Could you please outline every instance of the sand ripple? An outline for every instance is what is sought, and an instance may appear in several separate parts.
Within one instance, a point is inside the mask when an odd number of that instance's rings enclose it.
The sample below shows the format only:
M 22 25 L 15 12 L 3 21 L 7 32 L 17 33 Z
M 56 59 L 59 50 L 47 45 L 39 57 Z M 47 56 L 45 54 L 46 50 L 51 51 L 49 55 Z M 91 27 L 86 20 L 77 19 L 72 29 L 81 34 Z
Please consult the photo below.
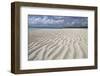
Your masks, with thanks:
M 88 36 L 87 29 L 36 29 L 34 30 L 30 32 L 29 32 L 28 53 L 28 60 L 48 60 L 63 59 L 74 59 L 87 58 L 88 56 L 88 45 L 87 41 L 88 43 L 87 39 L 88 41 L 87 34 Z

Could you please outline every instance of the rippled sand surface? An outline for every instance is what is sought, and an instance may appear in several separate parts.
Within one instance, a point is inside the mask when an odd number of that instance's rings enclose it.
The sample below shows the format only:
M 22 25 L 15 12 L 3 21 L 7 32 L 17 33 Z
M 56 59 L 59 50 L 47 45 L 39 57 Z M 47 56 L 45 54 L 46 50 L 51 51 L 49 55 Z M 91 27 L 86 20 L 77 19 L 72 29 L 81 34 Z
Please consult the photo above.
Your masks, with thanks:
M 87 42 L 88 38 L 87 39 L 88 35 L 87 29 L 83 28 L 84 29 L 71 29 L 67 28 L 69 29 L 33 29 L 30 33 L 29 31 L 28 42 L 28 60 L 49 60 L 64 59 L 74 59 L 87 58 L 88 56 L 88 42 L 87 44 L 88 40 Z

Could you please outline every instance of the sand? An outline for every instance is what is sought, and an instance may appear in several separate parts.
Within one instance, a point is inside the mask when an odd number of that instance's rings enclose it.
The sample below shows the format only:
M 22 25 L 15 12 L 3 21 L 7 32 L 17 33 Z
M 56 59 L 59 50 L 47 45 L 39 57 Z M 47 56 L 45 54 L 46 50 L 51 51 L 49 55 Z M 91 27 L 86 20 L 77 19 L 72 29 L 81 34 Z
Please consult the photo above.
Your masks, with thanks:
M 88 56 L 88 30 L 86 28 L 80 29 L 81 28 L 75 29 L 77 28 L 73 29 L 70 28 L 66 29 L 34 29 L 30 32 L 29 32 L 28 36 L 29 34 L 28 39 L 28 60 L 49 60 L 64 59 L 76 59 L 87 58 Z

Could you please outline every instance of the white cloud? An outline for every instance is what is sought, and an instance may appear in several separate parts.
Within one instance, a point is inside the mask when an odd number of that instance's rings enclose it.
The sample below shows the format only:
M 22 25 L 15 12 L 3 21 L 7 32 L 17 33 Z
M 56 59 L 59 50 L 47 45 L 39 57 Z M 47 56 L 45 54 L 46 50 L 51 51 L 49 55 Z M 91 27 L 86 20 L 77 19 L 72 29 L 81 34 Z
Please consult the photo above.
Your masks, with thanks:
M 29 19 L 29 23 L 32 24 L 39 24 L 37 23 L 46 24 L 57 24 L 65 22 L 64 21 L 64 19 L 58 19 L 58 20 L 51 18 L 46 17 L 48 16 L 44 16 L 42 17 L 32 17 Z
M 55 19 L 64 19 L 64 17 L 59 16 L 55 16 Z

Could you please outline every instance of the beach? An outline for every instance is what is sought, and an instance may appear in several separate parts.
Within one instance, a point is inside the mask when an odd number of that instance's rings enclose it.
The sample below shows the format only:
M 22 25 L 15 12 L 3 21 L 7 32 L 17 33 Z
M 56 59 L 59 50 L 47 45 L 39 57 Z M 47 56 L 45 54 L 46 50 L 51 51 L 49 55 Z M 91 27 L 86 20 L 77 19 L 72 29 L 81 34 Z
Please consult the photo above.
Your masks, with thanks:
M 32 30 L 28 32 L 28 60 L 50 60 L 65 59 L 78 59 L 87 58 L 88 56 L 88 32 L 87 28 L 71 28 L 55 29 L 47 29 L 43 28 L 45 29 L 32 29 Z

